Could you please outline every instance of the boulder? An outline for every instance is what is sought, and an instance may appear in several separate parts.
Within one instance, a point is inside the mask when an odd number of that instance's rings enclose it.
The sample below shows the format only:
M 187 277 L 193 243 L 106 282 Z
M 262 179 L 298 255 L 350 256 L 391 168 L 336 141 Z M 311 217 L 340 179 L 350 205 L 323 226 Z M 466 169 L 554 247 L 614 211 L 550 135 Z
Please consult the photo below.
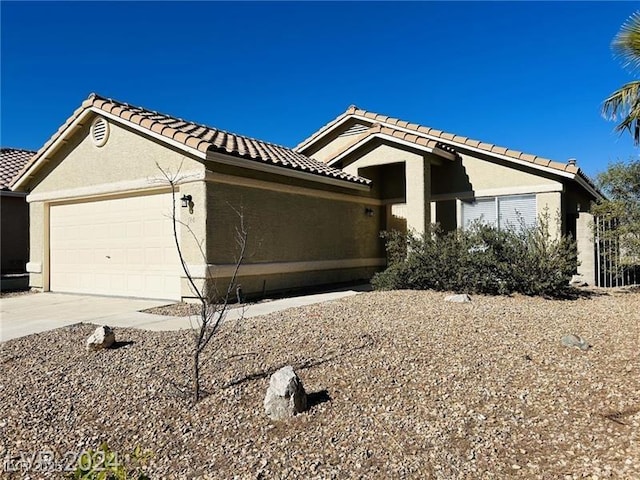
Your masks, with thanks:
M 564 346 L 571 347 L 575 347 L 580 349 L 584 351 L 588 350 L 591 347 L 586 340 L 577 335 L 570 334 L 562 336 L 561 342 Z
M 307 404 L 307 396 L 301 380 L 294 371 L 292 366 L 286 366 L 275 372 L 271 377 L 264 401 L 264 406 L 267 416 L 273 420 L 278 420 L 291 417 L 306 410 Z
M 115 335 L 113 331 L 110 327 L 105 325 L 106 326 L 97 327 L 93 334 L 88 337 L 86 344 L 86 350 L 96 350 L 108 348 L 112 346 L 115 342 Z
M 467 294 L 458 294 L 456 295 L 450 295 L 446 297 L 445 296 L 445 301 L 449 302 L 460 303 L 466 303 L 471 302 L 471 297 Z
M 582 275 L 577 274 L 572 276 L 571 280 L 569 283 L 570 286 L 579 287 L 586 287 L 590 285 L 585 281 L 585 277 Z

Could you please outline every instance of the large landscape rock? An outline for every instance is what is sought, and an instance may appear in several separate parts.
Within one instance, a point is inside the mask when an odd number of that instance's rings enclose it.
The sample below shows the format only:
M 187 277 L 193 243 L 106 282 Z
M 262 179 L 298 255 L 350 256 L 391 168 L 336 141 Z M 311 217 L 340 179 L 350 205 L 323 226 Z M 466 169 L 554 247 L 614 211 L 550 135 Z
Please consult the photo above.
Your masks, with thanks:
M 264 401 L 264 406 L 267 416 L 273 420 L 278 420 L 291 417 L 304 411 L 307 405 L 307 396 L 301 380 L 294 371 L 292 366 L 286 366 L 275 372 L 271 377 Z
M 450 295 L 446 297 L 445 296 L 445 301 L 449 302 L 458 303 L 466 303 L 471 302 L 471 297 L 467 294 L 458 294 L 456 295 Z
M 106 326 L 97 327 L 93 334 L 88 337 L 86 344 L 86 350 L 96 350 L 108 348 L 112 346 L 115 342 L 115 335 L 113 331 L 110 327 L 105 325 Z
M 571 347 L 575 347 L 580 349 L 584 351 L 588 350 L 591 347 L 588 342 L 581 337 L 577 335 L 570 334 L 562 337 L 561 342 L 564 346 Z

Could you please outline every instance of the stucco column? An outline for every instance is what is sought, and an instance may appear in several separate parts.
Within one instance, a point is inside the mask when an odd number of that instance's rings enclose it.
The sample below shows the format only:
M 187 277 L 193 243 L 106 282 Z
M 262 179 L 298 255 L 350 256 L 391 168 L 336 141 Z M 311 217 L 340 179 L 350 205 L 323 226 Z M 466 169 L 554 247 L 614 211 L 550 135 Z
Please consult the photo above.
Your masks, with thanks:
M 578 274 L 582 276 L 584 281 L 590 285 L 596 285 L 596 261 L 594 248 L 593 215 L 587 212 L 579 212 L 576 224 L 577 257 L 580 264 L 577 269 Z
M 406 194 L 407 216 L 407 229 L 418 234 L 424 233 L 428 230 L 431 219 L 431 210 L 430 206 L 431 192 L 431 166 L 428 160 L 423 157 L 416 159 L 411 159 L 405 162 Z
M 29 286 L 33 288 L 46 290 L 49 282 L 45 282 L 44 274 L 48 272 L 47 268 L 48 256 L 48 246 L 49 228 L 46 207 L 44 202 L 29 202 L 30 226 L 30 236 L 29 261 L 26 266 L 26 269 L 29 274 Z

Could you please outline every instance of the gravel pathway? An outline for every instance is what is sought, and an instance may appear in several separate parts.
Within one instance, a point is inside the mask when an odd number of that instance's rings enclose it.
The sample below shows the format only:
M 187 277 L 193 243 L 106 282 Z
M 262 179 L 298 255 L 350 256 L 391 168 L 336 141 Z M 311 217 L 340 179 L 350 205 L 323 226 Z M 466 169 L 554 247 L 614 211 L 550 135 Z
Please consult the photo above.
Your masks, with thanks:
M 84 352 L 83 343 L 95 326 L 78 325 L 2 343 L 0 451 L 6 466 L 15 466 L 20 456 L 50 450 L 58 463 L 105 441 L 123 455 L 138 445 L 155 453 L 147 468 L 151 478 L 512 478 L 640 478 L 640 293 L 617 292 L 569 302 L 523 297 L 474 297 L 471 304 L 444 303 L 442 292 L 371 292 L 333 302 L 307 306 L 225 325 L 208 357 L 203 380 L 208 396 L 193 408 L 186 395 L 192 332 L 148 332 L 131 329 L 116 329 L 119 348 L 94 353 Z M 311 396 L 311 410 L 288 421 L 273 423 L 265 417 L 262 404 L 270 373 L 284 364 L 293 364 Z M 584 336 L 594 347 L 587 352 L 561 346 L 560 338 L 568 332 Z M 9 478 L 58 478 L 61 474 L 38 471 L 33 466 L 28 472 L 4 473 Z

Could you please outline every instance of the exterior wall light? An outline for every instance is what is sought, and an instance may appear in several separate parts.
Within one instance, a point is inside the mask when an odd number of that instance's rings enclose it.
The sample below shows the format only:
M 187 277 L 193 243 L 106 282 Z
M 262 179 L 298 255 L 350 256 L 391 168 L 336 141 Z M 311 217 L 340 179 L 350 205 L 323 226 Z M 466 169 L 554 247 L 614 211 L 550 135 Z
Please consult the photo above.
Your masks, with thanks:
M 375 216 L 374 215 L 374 210 L 372 208 L 366 207 L 365 210 L 365 215 L 371 217 Z
M 192 196 L 190 195 L 183 195 L 181 198 L 181 204 L 183 208 L 185 208 L 190 207 L 190 206 L 192 203 Z

